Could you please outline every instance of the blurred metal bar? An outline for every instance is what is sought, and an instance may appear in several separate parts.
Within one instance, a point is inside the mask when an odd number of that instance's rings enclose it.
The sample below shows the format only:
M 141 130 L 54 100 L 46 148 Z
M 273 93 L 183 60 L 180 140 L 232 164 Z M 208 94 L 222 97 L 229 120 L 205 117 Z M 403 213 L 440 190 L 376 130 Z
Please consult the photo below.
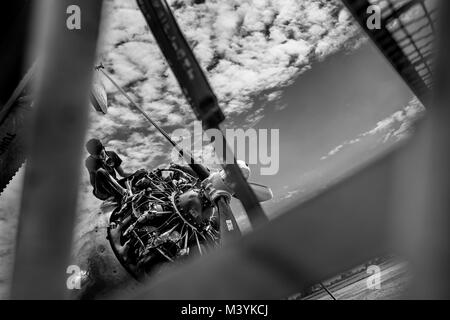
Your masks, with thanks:
M 397 184 L 394 196 L 398 199 L 395 210 L 397 223 L 393 226 L 399 252 L 402 251 L 411 263 L 414 276 L 411 291 L 407 298 L 422 299 L 450 299 L 450 184 L 450 59 L 450 39 L 448 33 L 450 29 L 450 1 L 441 1 L 440 23 L 436 27 L 438 34 L 436 46 L 437 50 L 436 73 L 434 80 L 433 104 L 427 113 L 427 119 L 416 136 L 416 140 L 413 146 L 396 165 L 396 180 Z
M 37 53 L 42 59 L 38 80 L 36 84 L 35 109 L 30 138 L 30 153 L 25 175 L 20 214 L 11 298 L 20 299 L 37 299 L 64 298 L 66 282 L 66 270 L 69 259 L 78 190 L 82 144 L 85 135 L 89 97 L 102 4 L 101 0 L 43 0 L 38 3 L 39 14 L 36 21 L 39 31 L 37 43 L 43 47 Z M 70 16 L 65 12 L 70 5 L 77 5 L 81 10 L 81 29 L 68 30 L 65 20 Z

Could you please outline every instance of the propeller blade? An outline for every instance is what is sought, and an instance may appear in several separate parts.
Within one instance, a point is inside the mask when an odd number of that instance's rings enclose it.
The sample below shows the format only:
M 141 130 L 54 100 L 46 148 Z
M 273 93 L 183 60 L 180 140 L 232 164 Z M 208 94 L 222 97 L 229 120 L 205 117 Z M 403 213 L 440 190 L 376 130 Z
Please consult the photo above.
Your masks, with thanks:
M 251 182 L 248 182 L 248 183 L 255 194 L 260 203 L 261 202 L 262 202 L 270 200 L 273 198 L 273 194 L 271 188 L 268 187 L 263 185 Z
M 206 77 L 181 31 L 166 1 L 164 0 L 137 0 L 137 3 L 162 52 L 169 64 L 197 118 L 202 121 L 204 131 L 212 128 L 220 130 L 220 123 L 224 120 L 225 116 L 219 106 L 217 99 L 210 86 Z M 239 196 L 251 223 L 254 227 L 268 220 L 257 199 L 234 159 L 233 163 L 225 163 L 224 168 L 233 181 L 233 192 Z M 226 156 L 233 154 L 224 137 L 223 137 Z M 197 173 L 202 180 L 208 176 L 202 177 L 202 173 Z M 192 167 L 194 164 L 188 164 Z M 193 167 L 194 170 L 199 169 Z
M 220 229 L 221 243 L 226 244 L 236 239 L 239 239 L 242 235 L 236 220 L 229 205 L 224 198 L 218 200 L 217 203 L 218 214 L 220 223 Z

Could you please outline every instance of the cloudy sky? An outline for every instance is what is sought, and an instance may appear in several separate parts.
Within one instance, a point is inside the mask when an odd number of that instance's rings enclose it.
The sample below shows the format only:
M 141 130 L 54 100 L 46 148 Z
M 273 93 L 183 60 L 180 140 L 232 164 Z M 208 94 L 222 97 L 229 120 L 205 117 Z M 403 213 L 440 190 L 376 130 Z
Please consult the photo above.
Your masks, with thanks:
M 307 198 L 353 167 L 362 163 L 409 134 L 412 122 L 423 114 L 424 109 L 383 58 L 361 33 L 339 1 L 309 0 L 170 0 L 170 4 L 183 31 L 206 73 L 227 118 L 223 126 L 229 128 L 280 129 L 280 171 L 274 176 L 259 176 L 259 165 L 251 165 L 253 175 L 250 180 L 272 186 L 275 198 L 263 206 L 272 217 L 289 203 Z M 99 59 L 114 78 L 151 116 L 169 132 L 182 127 L 190 130 L 193 126 L 194 117 L 173 75 L 163 57 L 134 1 L 108 0 L 105 6 L 103 33 L 99 50 Z M 140 115 L 129 108 L 125 100 L 107 80 L 102 79 L 108 93 L 110 111 L 108 115 L 101 116 L 92 111 L 88 138 L 101 138 L 110 149 L 116 149 L 124 161 L 124 167 L 130 171 L 142 168 L 151 169 L 167 162 L 171 148 Z M 16 212 L 23 169 L 0 198 L 0 227 L 11 226 Z M 80 218 L 97 210 L 100 202 L 93 197 L 86 170 L 83 167 L 80 200 Z
M 233 128 L 280 129 L 281 160 L 282 167 L 278 175 L 265 177 L 263 182 L 273 187 L 276 197 L 281 196 L 298 183 L 291 170 L 300 178 L 310 168 L 302 164 L 295 168 L 291 166 L 289 160 L 292 156 L 301 157 L 292 153 L 299 138 L 311 140 L 310 144 L 321 143 L 312 137 L 318 135 L 312 131 L 308 136 L 300 136 L 304 122 L 312 123 L 302 115 L 303 98 L 311 99 L 324 95 L 320 91 L 324 86 L 320 83 L 330 76 L 323 72 L 323 66 L 316 72 L 314 66 L 319 66 L 334 56 L 349 57 L 366 45 L 366 41 L 339 2 L 321 1 L 264 1 L 170 1 L 176 17 L 219 99 L 220 105 L 227 117 L 224 127 Z M 151 116 L 169 132 L 177 128 L 193 129 L 193 114 L 167 64 L 164 60 L 140 12 L 132 1 L 108 1 L 105 12 L 104 36 L 101 41 L 99 58 L 114 77 Z M 92 113 L 91 128 L 88 136 L 101 138 L 122 155 L 126 167 L 132 170 L 143 167 L 152 168 L 168 161 L 169 146 L 140 115 L 130 110 L 125 100 L 108 81 L 103 81 L 107 88 L 111 109 L 107 117 Z M 335 102 L 331 96 L 315 108 L 316 117 L 334 118 L 334 113 L 326 111 L 325 107 L 332 107 Z M 91 209 L 99 204 L 92 198 L 85 174 L 84 193 L 80 206 Z M 341 70 L 331 70 L 342 62 L 337 61 L 325 69 L 340 83 L 346 77 Z M 309 98 L 295 93 L 301 86 L 302 77 L 314 77 L 307 81 Z M 341 83 L 333 92 L 337 94 L 347 90 Z M 259 172 L 258 166 L 253 166 L 253 172 Z M 251 179 L 260 181 L 256 173 Z

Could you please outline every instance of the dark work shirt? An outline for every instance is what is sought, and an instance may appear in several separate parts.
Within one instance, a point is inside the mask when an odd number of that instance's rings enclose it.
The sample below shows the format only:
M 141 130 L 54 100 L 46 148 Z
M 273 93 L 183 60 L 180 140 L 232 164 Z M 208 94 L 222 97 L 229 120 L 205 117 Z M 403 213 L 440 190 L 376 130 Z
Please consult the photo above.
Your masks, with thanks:
M 85 165 L 90 175 L 90 181 L 93 186 L 95 185 L 95 174 L 98 169 L 102 168 L 106 170 L 113 178 L 117 179 L 115 170 L 121 165 L 122 161 L 120 157 L 113 151 L 106 151 L 107 156 L 106 160 L 97 159 L 91 156 L 88 157 L 85 162 Z

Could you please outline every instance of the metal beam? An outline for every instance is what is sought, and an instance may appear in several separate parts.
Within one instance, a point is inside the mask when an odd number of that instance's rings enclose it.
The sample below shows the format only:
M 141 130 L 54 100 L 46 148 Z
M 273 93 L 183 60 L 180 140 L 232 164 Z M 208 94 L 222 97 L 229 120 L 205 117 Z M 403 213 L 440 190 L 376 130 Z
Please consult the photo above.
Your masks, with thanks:
M 41 0 L 37 12 L 42 15 L 36 16 L 39 44 L 38 53 L 41 58 L 39 77 L 36 86 L 35 107 L 29 139 L 30 148 L 24 183 L 19 221 L 11 297 L 15 299 L 59 299 L 64 298 L 66 282 L 66 271 L 69 260 L 78 192 L 82 146 L 87 125 L 88 102 L 98 35 L 102 0 Z M 69 30 L 66 24 L 67 8 L 72 5 L 77 5 L 81 10 L 81 29 Z

